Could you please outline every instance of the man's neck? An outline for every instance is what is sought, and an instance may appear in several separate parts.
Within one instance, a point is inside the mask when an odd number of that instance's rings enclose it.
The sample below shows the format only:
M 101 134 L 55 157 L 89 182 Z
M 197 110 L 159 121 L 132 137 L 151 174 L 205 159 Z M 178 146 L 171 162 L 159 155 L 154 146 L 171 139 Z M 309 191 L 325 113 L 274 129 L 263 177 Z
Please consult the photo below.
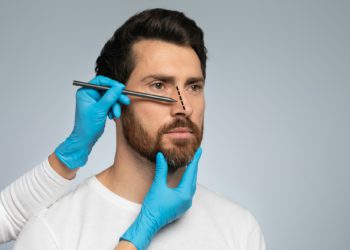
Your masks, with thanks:
M 117 148 L 114 163 L 113 165 L 97 175 L 97 179 L 110 190 L 120 196 L 130 201 L 141 204 L 149 189 L 153 181 L 155 173 L 155 164 L 142 157 L 137 153 L 126 143 L 124 138 L 118 138 L 117 143 Z M 176 187 L 180 181 L 184 172 L 185 168 L 181 168 L 171 175 L 168 174 L 167 182 L 169 187 Z

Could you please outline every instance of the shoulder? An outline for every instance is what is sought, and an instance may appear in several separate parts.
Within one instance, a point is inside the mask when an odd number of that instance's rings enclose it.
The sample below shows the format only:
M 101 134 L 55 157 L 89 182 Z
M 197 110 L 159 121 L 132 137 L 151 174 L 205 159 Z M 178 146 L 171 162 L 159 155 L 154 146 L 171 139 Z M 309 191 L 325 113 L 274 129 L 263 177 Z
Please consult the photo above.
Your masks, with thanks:
M 232 201 L 220 194 L 215 192 L 200 184 L 197 184 L 197 189 L 195 198 L 194 202 L 194 206 L 198 206 L 201 210 L 205 210 L 208 216 L 215 220 L 219 223 L 221 227 L 242 235 L 242 237 L 248 237 L 252 232 L 256 232 L 261 233 L 259 225 L 253 214 L 247 209 Z
M 216 192 L 211 190 L 203 185 L 198 183 L 197 185 L 197 189 L 195 197 L 195 201 L 206 206 L 206 207 L 214 212 L 215 211 L 220 211 L 220 213 L 229 214 L 239 217 L 243 218 L 248 217 L 250 216 L 250 212 L 245 208 L 232 201 L 220 194 Z
M 77 213 L 82 213 L 87 204 L 93 195 L 91 191 L 91 183 L 95 180 L 91 177 L 85 180 L 70 192 L 66 194 L 60 199 L 50 206 L 31 218 L 25 226 L 17 239 L 15 246 L 15 250 L 30 249 L 43 249 L 47 250 L 56 249 L 60 249 L 61 239 L 61 234 L 68 230 L 64 230 L 67 226 L 76 225 L 77 228 L 81 223 L 81 217 L 77 216 Z
M 61 227 L 62 225 L 62 221 L 67 220 L 76 220 L 76 213 L 84 211 L 84 209 L 90 201 L 94 196 L 94 192 L 92 186 L 92 182 L 94 181 L 94 177 L 90 177 L 85 180 L 76 187 L 46 209 L 40 213 L 40 218 L 46 221 L 51 227 L 55 228 L 56 226 Z

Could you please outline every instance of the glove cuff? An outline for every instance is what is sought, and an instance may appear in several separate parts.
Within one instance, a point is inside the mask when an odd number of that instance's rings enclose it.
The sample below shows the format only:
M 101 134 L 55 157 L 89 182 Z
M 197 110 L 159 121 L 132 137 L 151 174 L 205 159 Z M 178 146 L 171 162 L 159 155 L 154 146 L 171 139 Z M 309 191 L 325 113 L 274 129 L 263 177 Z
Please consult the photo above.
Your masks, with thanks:
M 150 223 L 149 219 L 144 216 L 141 209 L 140 213 L 134 222 L 120 238 L 119 241 L 122 240 L 126 240 L 130 242 L 139 250 L 143 250 L 147 249 L 151 241 L 158 230 L 154 223 Z
M 92 147 L 88 146 L 84 146 L 68 137 L 68 138 L 55 149 L 55 153 L 59 160 L 70 169 L 75 169 L 81 167 L 83 167 L 86 163 Z

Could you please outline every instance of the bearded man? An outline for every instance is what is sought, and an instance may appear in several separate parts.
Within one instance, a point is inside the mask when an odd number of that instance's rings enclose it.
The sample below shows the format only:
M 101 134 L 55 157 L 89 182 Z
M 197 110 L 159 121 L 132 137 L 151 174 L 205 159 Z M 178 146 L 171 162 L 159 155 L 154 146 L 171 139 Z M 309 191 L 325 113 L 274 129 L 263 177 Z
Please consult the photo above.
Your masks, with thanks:
M 205 105 L 204 88 L 205 84 L 207 51 L 204 45 L 203 33 L 196 23 L 180 12 L 161 9 L 150 9 L 137 14 L 126 21 L 105 45 L 96 63 L 96 77 L 90 82 L 115 88 L 121 93 L 121 82 L 130 90 L 169 97 L 178 100 L 173 103 L 158 102 L 130 96 L 130 105 L 125 106 L 115 105 L 112 110 L 115 116 L 117 138 L 115 158 L 113 165 L 82 183 L 78 188 L 32 219 L 23 230 L 16 243 L 15 249 L 85 249 L 113 249 L 119 241 L 129 242 L 135 249 L 198 249 L 265 250 L 264 240 L 258 224 L 249 211 L 208 190 L 197 182 L 198 163 L 201 152 L 200 145 L 202 140 Z M 106 98 L 93 89 L 80 89 L 77 95 L 79 109 Z M 69 161 L 64 156 L 66 151 L 74 148 L 74 134 L 69 141 L 71 147 L 67 147 L 67 141 L 57 148 L 55 154 L 59 161 L 69 166 Z M 73 128 L 79 131 L 79 123 Z M 82 115 L 78 111 L 77 120 Z M 93 124 L 99 124 L 98 118 Z

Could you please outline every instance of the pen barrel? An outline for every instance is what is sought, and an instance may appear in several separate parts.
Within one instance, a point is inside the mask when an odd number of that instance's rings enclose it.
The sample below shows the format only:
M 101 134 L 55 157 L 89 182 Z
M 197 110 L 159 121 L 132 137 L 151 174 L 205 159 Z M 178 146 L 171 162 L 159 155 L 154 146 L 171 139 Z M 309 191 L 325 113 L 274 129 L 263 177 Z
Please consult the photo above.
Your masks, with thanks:
M 98 90 L 108 90 L 111 88 L 107 86 L 96 85 L 84 82 L 78 81 L 73 81 L 73 85 L 78 86 L 84 87 L 91 88 Z
M 144 98 L 154 100 L 167 102 L 171 103 L 172 102 L 177 102 L 176 100 L 168 97 L 161 96 L 155 95 L 139 92 L 127 90 L 124 90 L 123 89 L 122 94 Z M 74 80 L 72 85 L 78 86 L 96 89 L 97 90 L 107 90 L 111 88 L 107 86 L 105 86 L 97 85 L 89 83 Z

